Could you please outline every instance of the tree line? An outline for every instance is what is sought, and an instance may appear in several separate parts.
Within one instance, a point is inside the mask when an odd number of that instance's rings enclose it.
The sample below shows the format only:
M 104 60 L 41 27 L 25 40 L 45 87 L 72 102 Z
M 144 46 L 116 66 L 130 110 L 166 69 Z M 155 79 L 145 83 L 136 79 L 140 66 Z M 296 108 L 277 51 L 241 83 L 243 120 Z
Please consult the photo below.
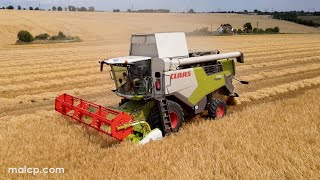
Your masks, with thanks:
M 257 14 L 260 15 L 269 15 L 273 17 L 271 18 L 282 20 L 289 21 L 304 25 L 309 26 L 316 27 L 320 26 L 320 23 L 317 23 L 311 20 L 305 20 L 299 17 L 302 16 L 320 16 L 320 12 L 315 11 L 315 12 L 296 11 L 285 11 L 277 12 L 279 11 L 269 12 L 265 12 L 257 11 Z
M 80 7 L 70 6 L 66 7 L 56 6 L 58 7 L 54 6 L 50 9 L 47 10 L 50 11 L 80 11 L 95 11 L 95 7 L 91 6 L 87 8 L 85 7 Z M 0 8 L 0 9 L 4 9 L 13 10 L 15 9 L 15 7 L 11 5 L 9 5 L 9 6 Z M 38 7 L 31 7 L 31 5 L 28 9 L 28 10 L 44 10 L 45 9 L 41 9 Z M 16 7 L 18 11 L 19 10 L 27 10 L 27 9 L 28 8 L 22 8 L 20 5 Z
M 95 11 L 95 7 L 91 6 L 87 8 L 86 7 L 82 7 L 68 6 L 69 7 L 65 7 L 64 10 L 65 11 L 93 11 L 91 12 Z M 55 7 L 57 6 L 53 6 L 52 9 L 54 11 L 63 11 L 63 8 L 61 6 Z M 49 10 L 50 12 L 50 9 Z
M 10 5 L 11 6 L 3 7 L 1 8 L 0 6 L 0 9 L 4 9 L 13 10 L 15 9 L 14 6 Z M 29 10 L 40 10 L 39 7 L 31 7 L 31 5 L 28 9 Z M 19 5 L 18 7 L 17 5 L 17 10 L 28 10 L 26 9 L 28 8 L 23 8 Z
M 139 13 L 170 13 L 170 10 L 168 9 L 147 9 L 135 10 L 129 9 L 125 12 L 134 13 L 134 12 Z M 113 12 L 121 12 L 121 10 L 119 9 L 113 9 Z

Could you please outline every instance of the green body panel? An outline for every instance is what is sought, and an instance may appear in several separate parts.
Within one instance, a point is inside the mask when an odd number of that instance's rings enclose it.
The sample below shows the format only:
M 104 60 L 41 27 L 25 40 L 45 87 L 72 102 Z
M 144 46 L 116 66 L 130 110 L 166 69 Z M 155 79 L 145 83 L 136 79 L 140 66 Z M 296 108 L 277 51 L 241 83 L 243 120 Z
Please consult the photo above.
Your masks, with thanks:
M 135 121 L 145 121 L 149 115 L 150 112 L 152 108 L 156 103 L 156 101 L 154 100 L 147 101 L 139 100 L 141 101 L 135 100 L 130 100 L 122 105 L 118 108 L 121 112 L 122 111 L 129 113 L 134 117 Z
M 222 72 L 208 76 L 206 74 L 202 67 L 197 68 L 199 67 L 193 69 L 196 76 L 198 84 L 198 86 L 197 88 L 188 99 L 189 102 L 194 105 L 198 104 L 198 102 L 202 100 L 205 96 L 217 90 L 225 85 L 225 81 L 224 72 Z
M 218 61 L 222 64 L 223 70 L 223 71 L 218 73 L 207 76 L 207 75 L 202 67 L 200 67 L 194 68 L 194 72 L 198 83 L 198 87 L 197 88 L 188 99 L 189 102 L 194 105 L 198 104 L 201 100 L 209 94 L 219 89 L 224 86 L 225 86 L 225 77 L 231 75 L 235 73 L 235 69 L 234 62 L 233 60 L 220 60 Z
M 141 100 L 145 97 L 142 95 L 136 95 L 130 100 L 139 101 Z
M 235 65 L 234 60 L 219 60 L 218 63 L 219 61 L 222 65 L 224 74 L 227 76 L 229 76 L 233 74 L 234 76 L 235 72 Z
M 134 120 L 133 124 L 124 125 L 123 129 L 127 127 L 125 126 L 133 126 L 134 131 L 140 133 L 133 134 L 128 136 L 126 139 L 137 143 L 145 137 L 151 132 L 150 126 L 149 125 L 146 121 L 150 113 L 152 108 L 158 103 L 154 100 L 146 101 L 142 100 L 140 101 L 134 100 L 130 100 L 119 107 L 118 110 L 123 111 L 129 113 L 133 116 Z

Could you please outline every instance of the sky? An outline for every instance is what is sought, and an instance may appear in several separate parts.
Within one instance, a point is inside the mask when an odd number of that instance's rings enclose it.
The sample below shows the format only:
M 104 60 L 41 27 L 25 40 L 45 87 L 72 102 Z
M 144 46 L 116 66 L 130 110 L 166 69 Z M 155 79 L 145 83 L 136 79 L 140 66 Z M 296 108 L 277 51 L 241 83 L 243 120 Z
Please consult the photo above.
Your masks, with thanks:
M 78 7 L 84 6 L 85 7 L 94 6 L 98 10 L 106 11 L 110 11 L 114 9 L 126 10 L 131 8 L 133 3 L 134 10 L 141 9 L 169 9 L 172 11 L 187 11 L 192 8 L 198 12 L 221 11 L 238 11 L 247 10 L 252 11 L 256 9 L 263 11 L 267 10 L 270 11 L 286 11 L 293 10 L 316 11 L 320 11 L 320 0 L 231 0 L 227 1 L 223 0 L 0 0 L 0 7 L 5 6 L 11 5 L 16 6 L 20 5 L 26 8 L 30 6 L 37 7 L 39 6 L 43 9 L 47 9 L 53 6 L 61 6 L 65 7 L 71 5 Z

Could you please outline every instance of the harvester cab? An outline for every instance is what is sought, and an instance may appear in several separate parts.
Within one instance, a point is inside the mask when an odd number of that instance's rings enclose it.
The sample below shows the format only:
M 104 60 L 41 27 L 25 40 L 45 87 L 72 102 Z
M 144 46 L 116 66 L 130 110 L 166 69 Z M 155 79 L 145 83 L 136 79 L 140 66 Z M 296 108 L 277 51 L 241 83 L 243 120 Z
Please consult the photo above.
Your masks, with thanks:
M 90 126 L 121 141 L 128 140 L 143 144 L 153 140 L 161 139 L 162 137 L 178 131 L 182 124 L 186 115 L 190 116 L 207 112 L 209 117 L 213 118 L 222 118 L 226 113 L 227 110 L 226 101 L 219 97 L 237 97 L 232 82 L 235 76 L 235 62 L 244 63 L 244 58 L 242 52 L 235 52 L 220 54 L 219 51 L 199 52 L 195 52 L 189 53 L 187 45 L 186 38 L 184 33 L 155 33 L 157 34 L 136 35 L 132 35 L 129 56 L 108 59 L 100 62 L 102 72 L 104 65 L 110 65 L 110 75 L 115 84 L 115 93 L 122 98 L 118 108 L 111 109 L 102 107 L 66 94 L 59 96 L 56 100 L 56 110 L 61 113 Z

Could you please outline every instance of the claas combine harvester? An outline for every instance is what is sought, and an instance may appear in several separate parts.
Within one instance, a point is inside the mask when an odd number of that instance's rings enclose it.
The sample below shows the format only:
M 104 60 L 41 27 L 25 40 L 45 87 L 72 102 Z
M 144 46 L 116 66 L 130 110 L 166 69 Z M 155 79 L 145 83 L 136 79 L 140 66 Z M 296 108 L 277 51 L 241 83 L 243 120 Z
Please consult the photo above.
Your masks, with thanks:
M 230 97 L 237 97 L 232 83 L 235 75 L 235 62 L 244 63 L 243 53 L 239 52 L 234 52 L 221 54 L 217 51 L 201 52 L 189 52 L 187 46 L 186 38 L 184 33 L 155 33 L 157 34 L 136 35 L 132 35 L 130 51 L 129 56 L 108 59 L 100 62 L 102 72 L 105 64 L 111 67 L 110 74 L 115 83 L 116 89 L 112 91 L 122 98 L 118 108 L 107 108 L 72 96 L 64 93 L 55 99 L 55 109 L 59 112 L 91 127 L 105 134 L 112 136 L 120 141 L 127 140 L 142 144 L 144 144 L 152 140 L 158 140 L 165 136 L 178 131 L 184 121 L 184 117 L 200 114 L 207 111 L 210 118 L 222 118 L 226 113 L 226 103 L 223 99 L 215 98 L 214 94 L 219 94 Z

